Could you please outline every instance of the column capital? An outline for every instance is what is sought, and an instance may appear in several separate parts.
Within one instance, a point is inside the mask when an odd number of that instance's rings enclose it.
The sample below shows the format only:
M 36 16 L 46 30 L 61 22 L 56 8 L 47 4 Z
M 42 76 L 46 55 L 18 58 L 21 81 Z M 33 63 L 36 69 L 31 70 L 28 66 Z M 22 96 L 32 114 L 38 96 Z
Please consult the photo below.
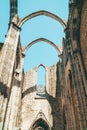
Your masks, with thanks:
M 12 22 L 9 24 L 13 26 L 12 27 L 16 29 L 17 30 L 21 31 L 21 29 L 16 23 Z

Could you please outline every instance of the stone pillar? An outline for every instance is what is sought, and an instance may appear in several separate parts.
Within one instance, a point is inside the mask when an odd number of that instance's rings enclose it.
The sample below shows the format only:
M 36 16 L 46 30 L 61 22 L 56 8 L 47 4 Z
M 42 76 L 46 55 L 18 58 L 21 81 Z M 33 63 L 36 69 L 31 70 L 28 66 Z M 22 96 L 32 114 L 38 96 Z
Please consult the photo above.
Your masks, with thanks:
M 21 89 L 18 85 L 14 85 L 12 88 L 10 99 L 8 105 L 6 116 L 4 127 L 4 129 L 2 130 L 14 130 L 15 129 L 17 114 L 19 104 L 19 100 L 21 97 Z M 18 83 L 16 79 L 14 80 Z
M 2 95 L 2 100 L 3 100 L 1 105 L 0 118 L 0 130 L 2 130 L 4 119 L 6 109 L 7 99 L 7 98 L 4 99 Z
M 0 67 L 0 90 L 2 94 L 1 93 L 1 97 L 3 95 L 1 103 L 4 108 L 5 109 L 1 109 L 1 121 L 0 119 L 1 124 L 3 124 L 6 111 L 7 104 L 10 92 L 11 84 L 12 80 L 13 70 L 15 59 L 16 51 L 18 43 L 19 37 L 20 28 L 17 25 L 18 18 L 16 17 L 14 17 L 13 22 L 11 24 L 8 32 L 7 35 L 3 49 L 2 54 Z M 2 128 L 2 127 L 0 128 L 1 130 Z
M 15 24 L 17 23 L 12 22 L 12 25 L 11 23 L 10 28 L 7 35 L 3 49 L 3 52 L 1 60 L 2 61 L 0 67 L 0 82 L 4 84 L 8 87 L 10 87 L 11 80 L 12 76 L 13 69 L 15 60 L 16 51 L 18 43 L 19 37 L 20 28 Z M 15 16 L 16 20 L 17 20 L 17 19 Z
M 18 0 L 10 0 L 10 23 L 12 19 L 18 12 Z
M 24 62 L 24 58 L 25 54 L 23 52 L 20 58 L 20 64 L 18 65 L 18 69 L 15 71 L 13 85 L 12 87 L 10 99 L 7 107 L 6 120 L 5 118 L 4 130 L 9 130 L 7 129 L 12 130 L 16 128 L 15 124 L 16 126 L 16 122 L 19 105 L 19 102 L 21 98 L 21 87 L 22 75 L 22 71 Z M 17 76 L 16 74 L 17 72 Z

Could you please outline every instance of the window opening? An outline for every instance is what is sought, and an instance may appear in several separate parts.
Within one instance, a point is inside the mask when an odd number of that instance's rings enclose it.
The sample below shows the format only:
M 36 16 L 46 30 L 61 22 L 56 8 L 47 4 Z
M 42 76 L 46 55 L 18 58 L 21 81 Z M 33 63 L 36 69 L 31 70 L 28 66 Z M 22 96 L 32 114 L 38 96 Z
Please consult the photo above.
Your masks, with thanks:
M 44 67 L 45 66 L 40 65 L 38 68 L 37 73 L 37 95 L 43 97 L 45 96 L 46 90 L 46 71 Z

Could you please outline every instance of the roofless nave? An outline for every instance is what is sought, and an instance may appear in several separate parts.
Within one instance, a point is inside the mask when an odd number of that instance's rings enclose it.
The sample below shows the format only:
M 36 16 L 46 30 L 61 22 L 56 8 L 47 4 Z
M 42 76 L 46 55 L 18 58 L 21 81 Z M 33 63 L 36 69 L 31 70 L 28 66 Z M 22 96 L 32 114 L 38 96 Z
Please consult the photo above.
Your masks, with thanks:
M 5 43 L 0 45 L 0 130 L 86 130 L 87 128 L 87 42 L 87 4 L 87 0 L 77 0 L 69 1 L 69 15 L 67 24 L 61 18 L 50 12 L 43 10 L 38 11 L 28 15 L 23 18 L 19 18 L 17 14 L 18 11 L 17 0 L 10 0 L 10 23 L 8 31 L 5 39 Z M 22 25 L 27 21 L 31 19 L 40 15 L 44 15 L 52 18 L 59 22 L 62 26 L 64 28 L 65 38 L 63 38 L 63 47 L 58 46 L 49 39 L 43 38 L 35 39 L 24 47 L 21 46 L 20 37 L 20 33 Z M 30 47 L 40 41 L 44 41 L 54 47 L 58 51 L 60 59 L 55 65 L 47 67 L 41 63 L 41 64 L 26 72 L 24 72 L 23 66 L 24 62 L 25 54 Z M 37 85 L 37 70 L 41 65 L 45 70 L 45 87 Z

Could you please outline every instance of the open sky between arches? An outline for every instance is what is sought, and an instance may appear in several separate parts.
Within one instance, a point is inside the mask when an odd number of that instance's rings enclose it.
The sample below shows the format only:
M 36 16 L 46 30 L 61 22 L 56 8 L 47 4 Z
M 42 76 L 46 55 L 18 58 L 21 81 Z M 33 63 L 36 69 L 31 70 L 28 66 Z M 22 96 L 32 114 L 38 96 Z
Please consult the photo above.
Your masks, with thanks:
M 60 46 L 62 45 L 62 39 L 64 36 L 63 28 L 61 27 L 60 23 L 57 22 L 53 19 L 46 16 L 38 16 L 28 21 L 23 25 L 21 33 L 20 32 L 21 42 L 22 46 L 27 45 L 25 44 L 33 41 L 35 41 L 34 40 L 42 37 L 48 39 L 54 43 L 55 43 Z M 63 19 L 67 20 L 68 12 L 68 0 L 65 1 L 65 0 L 60 1 L 56 0 L 43 0 L 45 1 L 37 0 L 25 0 L 27 1 L 22 0 L 18 0 L 18 13 L 19 17 L 23 17 L 27 16 L 27 15 L 37 11 L 44 10 L 48 11 L 58 16 Z M 45 64 L 46 66 L 50 66 L 54 64 L 58 61 L 58 54 L 54 48 L 50 45 L 49 46 L 46 42 L 40 41 L 32 46 L 28 51 L 25 58 L 25 62 L 24 67 L 25 71 L 30 69 L 38 65 L 39 64 Z M 7 33 L 9 20 L 8 17 L 10 13 L 9 6 L 10 5 L 9 0 L 1 0 L 0 9 L 0 18 L 1 16 L 0 25 L 0 30 L 2 30 L 2 33 L 0 33 L 0 42 L 4 42 L 5 38 L 5 34 Z

